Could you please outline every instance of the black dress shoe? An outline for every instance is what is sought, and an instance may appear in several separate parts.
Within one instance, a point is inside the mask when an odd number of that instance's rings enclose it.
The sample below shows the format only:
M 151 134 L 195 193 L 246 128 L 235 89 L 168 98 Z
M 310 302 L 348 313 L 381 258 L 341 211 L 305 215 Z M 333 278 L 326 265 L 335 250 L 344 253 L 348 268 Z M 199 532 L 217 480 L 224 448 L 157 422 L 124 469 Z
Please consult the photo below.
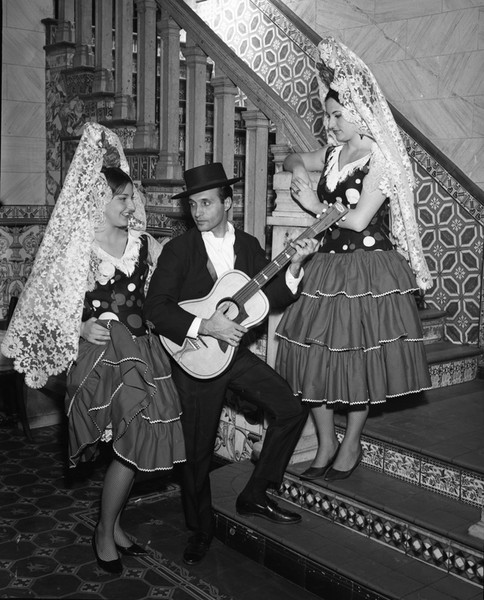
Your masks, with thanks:
M 197 533 L 190 538 L 183 554 L 183 560 L 186 565 L 196 565 L 202 561 L 210 547 L 210 539 L 205 534 Z
M 258 516 L 266 519 L 274 523 L 281 524 L 288 524 L 299 523 L 301 520 L 301 515 L 297 513 L 286 510 L 277 505 L 277 503 L 268 498 L 263 502 L 257 502 L 245 500 L 237 497 L 236 504 L 236 509 L 237 513 L 243 516 Z
M 358 466 L 362 460 L 363 456 L 363 451 L 361 448 L 356 461 L 352 468 L 344 471 L 335 469 L 331 467 L 327 472 L 323 479 L 326 481 L 333 481 L 345 479 L 349 477 Z
M 93 535 L 92 540 L 92 546 L 97 563 L 99 567 L 109 573 L 116 574 L 120 574 L 123 569 L 121 561 L 119 558 L 110 561 L 106 561 L 100 558 L 97 551 L 96 543 L 95 539 L 95 535 Z
M 340 443 L 338 443 L 336 450 L 333 455 L 330 459 L 324 466 L 320 467 L 310 467 L 300 474 L 299 478 L 303 480 L 311 480 L 321 478 L 326 472 L 334 463 L 340 447 Z
M 117 550 L 122 554 L 126 556 L 137 556 L 146 555 L 147 551 L 142 547 L 135 543 L 134 543 L 127 547 L 124 547 L 117 544 L 116 545 Z

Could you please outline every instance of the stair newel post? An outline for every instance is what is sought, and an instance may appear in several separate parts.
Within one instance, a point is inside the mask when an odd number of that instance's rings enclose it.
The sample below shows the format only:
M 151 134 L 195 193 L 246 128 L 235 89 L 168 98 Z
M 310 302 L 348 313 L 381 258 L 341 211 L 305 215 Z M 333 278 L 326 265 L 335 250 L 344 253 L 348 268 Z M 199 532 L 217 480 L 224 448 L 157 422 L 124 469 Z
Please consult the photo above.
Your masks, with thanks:
M 186 47 L 183 52 L 186 59 L 187 67 L 187 100 L 186 123 L 186 138 L 185 169 L 191 168 L 205 164 L 206 111 L 206 74 L 207 70 L 205 53 L 193 42 L 187 33 L 187 38 Z
M 156 16 L 157 6 L 155 0 L 137 0 L 136 5 L 138 21 L 138 40 L 137 69 L 138 73 L 137 84 L 137 128 L 133 143 L 134 148 L 145 149 L 156 149 L 158 145 L 155 120 L 156 86 Z
M 58 8 L 59 14 L 55 38 L 55 42 L 58 44 L 63 42 L 72 43 L 74 42 L 74 25 L 75 15 L 74 0 L 63 0 L 59 2 Z
M 183 174 L 179 159 L 179 119 L 173 117 L 179 114 L 180 50 L 180 28 L 162 6 L 160 20 L 158 26 L 161 39 L 161 61 L 160 106 L 159 157 L 155 173 L 157 179 L 181 179 Z
M 222 162 L 226 173 L 229 178 L 233 176 L 234 170 L 234 129 L 235 97 L 237 93 L 237 88 L 227 76 L 219 75 L 211 78 L 211 83 L 214 93 L 214 150 L 213 152 L 214 162 Z
M 132 0 L 116 0 L 115 68 L 115 101 L 113 109 L 113 119 L 118 120 L 136 120 L 135 107 L 132 95 L 133 50 L 133 4 Z
M 95 32 L 95 67 L 93 83 L 93 93 L 110 93 L 114 92 L 114 82 L 112 72 L 112 64 L 113 60 L 112 56 L 113 36 L 112 28 L 113 20 L 113 7 L 112 0 L 97 0 L 95 8 L 96 9 Z
M 244 224 L 244 230 L 255 236 L 263 248 L 265 247 L 265 231 L 267 215 L 267 207 L 268 149 L 268 142 L 269 120 L 263 113 L 252 105 L 242 114 L 246 125 L 246 147 Z
M 75 4 L 75 49 L 73 59 L 73 67 L 94 67 L 94 55 L 92 49 L 92 4 L 91 0 L 77 0 Z
M 235 97 L 237 93 L 237 88 L 229 78 L 223 75 L 218 75 L 211 78 L 211 84 L 213 88 L 214 98 L 214 138 L 213 161 L 222 163 L 229 178 L 235 176 L 234 167 L 235 141 L 234 123 L 235 109 Z M 233 206 L 229 212 L 229 219 L 233 220 Z

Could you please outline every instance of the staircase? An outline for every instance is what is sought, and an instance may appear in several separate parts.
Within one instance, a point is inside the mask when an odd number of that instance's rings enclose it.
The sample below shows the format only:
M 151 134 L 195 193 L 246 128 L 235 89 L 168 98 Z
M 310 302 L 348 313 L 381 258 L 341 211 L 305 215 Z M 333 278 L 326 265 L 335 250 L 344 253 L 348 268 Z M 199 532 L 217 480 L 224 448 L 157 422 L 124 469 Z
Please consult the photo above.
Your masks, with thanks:
M 445 313 L 432 309 L 421 309 L 433 387 L 430 391 L 390 400 L 384 407 L 372 407 L 362 438 L 364 453 L 363 463 L 349 479 L 332 483 L 318 480 L 309 483 L 298 478 L 309 462 L 289 466 L 278 497 L 303 510 L 303 525 L 280 527 L 254 519 L 240 518 L 234 511 L 235 499 L 251 469 L 250 463 L 235 463 L 215 471 L 212 476 L 217 510 L 218 538 L 324 600 L 373 599 L 443 600 L 454 598 L 461 600 L 482 598 L 483 570 L 483 541 L 467 532 L 480 521 L 484 495 L 484 443 L 481 436 L 484 419 L 484 379 L 475 379 L 480 351 L 474 347 L 457 345 L 444 341 Z M 342 413 L 335 418 L 339 437 L 344 434 L 345 420 Z

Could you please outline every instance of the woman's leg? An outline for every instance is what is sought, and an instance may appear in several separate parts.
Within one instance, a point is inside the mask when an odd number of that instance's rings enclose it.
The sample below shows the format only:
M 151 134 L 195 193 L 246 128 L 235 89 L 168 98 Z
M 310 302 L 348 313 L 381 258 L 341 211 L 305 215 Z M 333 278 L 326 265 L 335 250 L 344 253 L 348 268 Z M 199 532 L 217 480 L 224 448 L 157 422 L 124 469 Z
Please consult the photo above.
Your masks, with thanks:
M 331 460 L 338 447 L 338 441 L 334 426 L 334 410 L 326 405 L 312 408 L 312 415 L 315 425 L 317 433 L 319 445 L 316 455 L 313 460 L 311 467 L 316 468 L 322 468 Z
M 136 471 L 122 462 L 115 458 L 108 467 L 105 477 L 102 495 L 100 518 L 95 530 L 95 539 L 97 551 L 100 558 L 105 561 L 110 561 L 118 559 L 118 553 L 116 549 L 114 536 L 116 530 L 116 540 L 118 544 L 128 546 L 130 545 L 130 541 L 126 537 L 119 526 L 119 519 L 130 492 Z
M 349 410 L 347 414 L 347 425 L 345 435 L 336 459 L 333 468 L 342 471 L 350 470 L 355 464 L 359 455 L 361 446 L 360 444 L 361 434 L 367 418 L 369 410 L 369 405 L 363 405 L 359 408 Z

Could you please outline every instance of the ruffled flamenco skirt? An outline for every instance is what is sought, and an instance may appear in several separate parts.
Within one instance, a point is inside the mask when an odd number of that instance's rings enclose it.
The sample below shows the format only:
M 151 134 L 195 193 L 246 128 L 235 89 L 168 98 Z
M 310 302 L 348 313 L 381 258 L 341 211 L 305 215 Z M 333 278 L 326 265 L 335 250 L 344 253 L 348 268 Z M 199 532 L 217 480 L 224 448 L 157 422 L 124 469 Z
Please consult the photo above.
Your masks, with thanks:
M 171 469 L 175 463 L 185 462 L 185 448 L 180 418 L 181 410 L 178 394 L 172 380 L 169 360 L 162 348 L 158 337 L 150 334 L 134 339 L 127 328 L 120 323 L 111 321 L 111 341 L 106 345 L 97 346 L 81 339 L 78 357 L 68 372 L 66 404 L 69 426 L 69 463 L 72 468 L 80 461 L 84 462 L 94 459 L 99 453 L 99 442 L 111 439 L 114 453 L 132 466 L 142 471 L 154 471 Z
M 431 382 L 423 342 L 422 328 L 413 292 L 418 289 L 414 277 L 404 257 L 393 251 L 358 251 L 348 254 L 316 253 L 305 267 L 302 293 L 299 299 L 286 310 L 277 328 L 278 346 L 276 369 L 289 383 L 295 395 L 312 405 L 345 406 L 384 403 L 386 399 L 430 388 Z

